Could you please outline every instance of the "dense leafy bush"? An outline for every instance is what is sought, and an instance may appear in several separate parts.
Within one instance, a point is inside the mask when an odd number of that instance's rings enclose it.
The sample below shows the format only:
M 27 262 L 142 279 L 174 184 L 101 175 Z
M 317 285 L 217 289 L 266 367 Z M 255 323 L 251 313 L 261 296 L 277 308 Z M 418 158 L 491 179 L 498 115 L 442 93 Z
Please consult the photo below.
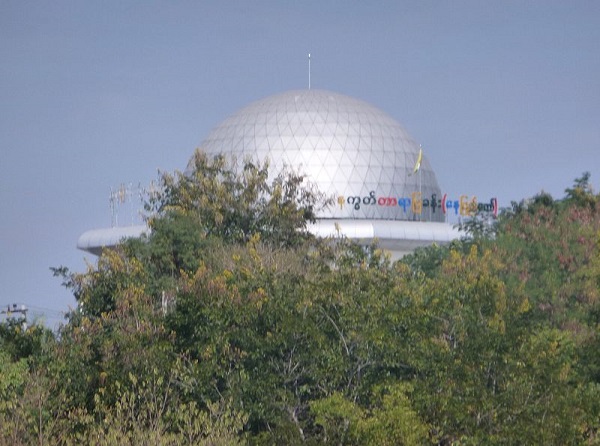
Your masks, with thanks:
M 323 201 L 294 174 L 282 175 L 269 184 L 267 167 L 247 163 L 237 171 L 221 158 L 210 160 L 198 152 L 191 172 L 163 176 L 161 189 L 148 204 L 152 234 L 105 253 L 89 271 L 77 275 L 58 268 L 80 304 L 55 338 L 31 329 L 24 333 L 5 325 L 0 332 L 0 444 L 536 444 L 599 444 L 600 430 L 600 197 L 594 194 L 584 174 L 560 201 L 543 194 L 507 209 L 491 227 L 474 222 L 475 235 L 442 247 L 425 248 L 393 264 L 377 246 L 361 248 L 343 239 L 315 240 L 305 230 Z

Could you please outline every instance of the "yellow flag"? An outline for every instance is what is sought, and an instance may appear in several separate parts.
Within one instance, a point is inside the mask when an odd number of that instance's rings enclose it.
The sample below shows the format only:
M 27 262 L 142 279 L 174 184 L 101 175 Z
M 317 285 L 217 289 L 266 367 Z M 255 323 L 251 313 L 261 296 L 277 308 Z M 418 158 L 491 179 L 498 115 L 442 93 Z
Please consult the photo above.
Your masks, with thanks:
M 418 157 L 413 170 L 413 174 L 418 172 L 420 168 L 422 159 L 422 148 L 420 148 Z

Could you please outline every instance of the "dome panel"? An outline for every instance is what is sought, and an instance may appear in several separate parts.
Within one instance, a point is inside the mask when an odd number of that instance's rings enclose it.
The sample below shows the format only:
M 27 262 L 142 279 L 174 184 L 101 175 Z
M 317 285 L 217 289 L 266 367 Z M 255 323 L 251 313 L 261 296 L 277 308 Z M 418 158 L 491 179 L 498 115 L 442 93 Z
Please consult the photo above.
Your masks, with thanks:
M 391 206 L 389 198 L 397 199 L 409 197 L 420 190 L 423 197 L 441 194 L 435 175 L 424 155 L 419 175 L 412 175 L 419 151 L 419 146 L 399 123 L 380 109 L 357 99 L 324 90 L 300 90 L 286 92 L 262 99 L 239 110 L 214 129 L 200 146 L 208 155 L 227 154 L 242 159 L 249 157 L 258 161 L 269 159 L 271 175 L 276 176 L 286 165 L 308 175 L 310 180 L 323 192 L 336 197 L 334 205 L 318 217 L 331 218 L 412 220 L 428 217 L 436 221 L 443 221 L 443 214 L 423 213 L 417 217 L 399 206 Z M 361 204 L 357 210 L 355 205 L 360 199 Z M 377 205 L 378 197 L 381 203 L 388 205 Z

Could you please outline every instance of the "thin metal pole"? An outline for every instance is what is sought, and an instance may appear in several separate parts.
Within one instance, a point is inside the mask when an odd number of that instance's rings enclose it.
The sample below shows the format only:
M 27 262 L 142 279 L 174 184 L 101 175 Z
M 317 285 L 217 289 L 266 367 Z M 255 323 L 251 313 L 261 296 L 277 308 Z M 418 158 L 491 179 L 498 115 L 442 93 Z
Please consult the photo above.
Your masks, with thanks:
M 308 88 L 310 91 L 311 87 L 311 55 L 309 52 L 308 57 Z
M 419 165 L 419 192 L 421 199 L 422 201 L 423 199 L 422 194 L 422 190 L 421 173 L 421 165 Z M 421 212 L 421 217 L 423 214 L 423 212 Z M 422 161 L 421 159 L 421 163 L 422 165 Z M 423 201 L 420 202 L 423 203 Z

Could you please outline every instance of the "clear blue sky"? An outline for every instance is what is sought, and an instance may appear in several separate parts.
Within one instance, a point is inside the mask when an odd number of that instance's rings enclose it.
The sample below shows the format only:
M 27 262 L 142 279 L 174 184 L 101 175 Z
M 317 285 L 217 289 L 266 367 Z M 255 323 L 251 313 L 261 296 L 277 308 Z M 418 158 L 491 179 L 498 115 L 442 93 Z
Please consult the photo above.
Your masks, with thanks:
M 545 190 L 557 198 L 585 171 L 592 172 L 592 185 L 600 186 L 600 2 L 596 1 L 262 1 L 56 1 L 0 1 L 0 304 L 25 303 L 52 327 L 75 301 L 48 269 L 61 264 L 80 272 L 95 258 L 75 249 L 77 238 L 87 229 L 110 226 L 109 190 L 123 182 L 148 183 L 157 177 L 157 170 L 180 170 L 208 132 L 229 114 L 256 99 L 290 89 L 308 87 L 307 53 L 312 53 L 312 88 L 328 89 L 364 100 L 393 115 L 424 148 L 444 192 L 499 198 L 501 206 Z

